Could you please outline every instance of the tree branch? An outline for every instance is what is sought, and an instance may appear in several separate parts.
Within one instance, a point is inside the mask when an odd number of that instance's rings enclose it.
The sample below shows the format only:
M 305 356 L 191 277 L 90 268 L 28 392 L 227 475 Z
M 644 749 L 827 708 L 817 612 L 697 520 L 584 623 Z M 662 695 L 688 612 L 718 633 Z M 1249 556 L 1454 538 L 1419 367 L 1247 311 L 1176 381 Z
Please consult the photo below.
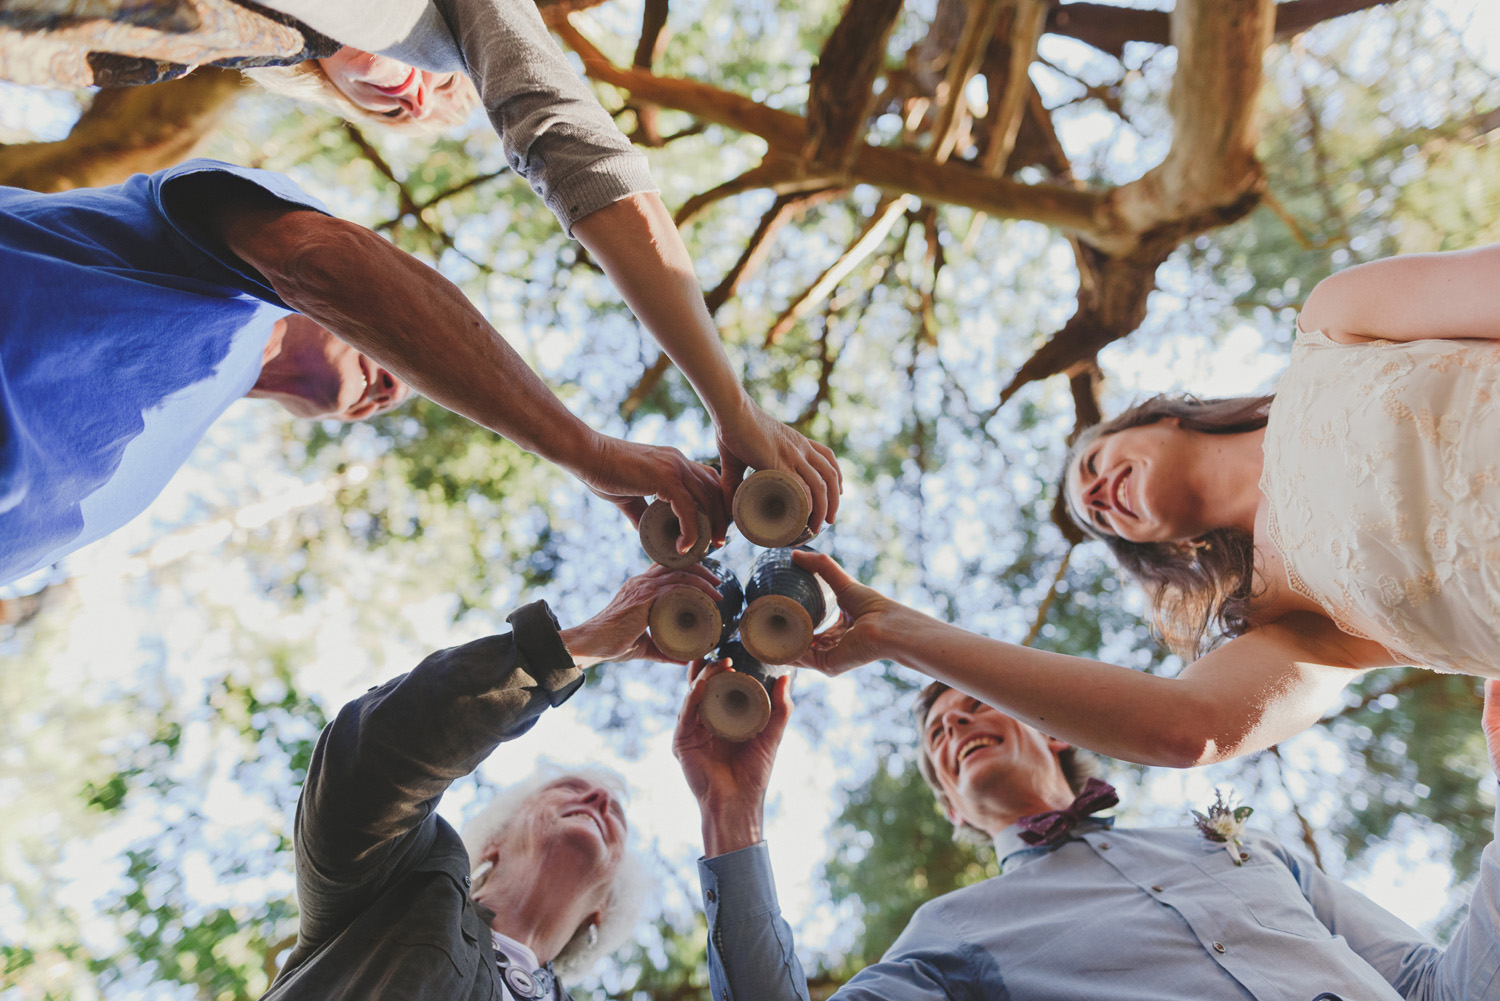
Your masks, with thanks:
M 963 205 L 1005 218 L 1027 219 L 1068 231 L 1107 235 L 1101 227 L 1104 195 L 1050 184 L 1023 185 L 1006 179 L 989 178 L 965 163 L 935 164 L 920 152 L 858 144 L 849 171 L 838 176 L 808 176 L 801 182 L 808 187 L 865 183 L 898 194 L 907 193 L 925 200 Z M 761 137 L 770 145 L 772 155 L 802 150 L 807 138 L 807 122 L 801 117 L 766 106 L 745 97 L 690 80 L 658 77 L 637 70 L 614 67 L 570 24 L 558 32 L 581 55 L 588 76 L 702 119 Z
M 846 170 L 875 103 L 873 83 L 883 68 L 886 45 L 903 0 L 849 0 L 840 21 L 827 38 L 810 76 L 806 137 L 800 156 L 815 169 L 824 168 L 838 173 Z
M 1169 12 L 1121 7 L 1103 3 L 1078 2 L 1056 5 L 1049 13 L 1045 31 L 1074 38 L 1119 59 L 1127 42 L 1139 42 L 1164 46 L 1172 44 Z M 1351 13 L 1389 4 L 1395 0 L 1291 0 L 1276 5 L 1274 41 L 1282 41 L 1321 22 Z
M 46 192 L 116 184 L 136 173 L 151 173 L 189 158 L 225 116 L 243 90 L 240 73 L 205 67 L 185 77 L 149 86 L 101 90 L 65 139 L 53 142 L 0 146 L 0 184 Z
M 912 204 L 912 200 L 907 194 L 882 200 L 866 222 L 860 234 L 839 258 L 809 287 L 785 309 L 768 331 L 764 340 L 764 347 L 772 347 L 803 317 L 828 296 L 839 283 L 885 239 L 894 224 Z

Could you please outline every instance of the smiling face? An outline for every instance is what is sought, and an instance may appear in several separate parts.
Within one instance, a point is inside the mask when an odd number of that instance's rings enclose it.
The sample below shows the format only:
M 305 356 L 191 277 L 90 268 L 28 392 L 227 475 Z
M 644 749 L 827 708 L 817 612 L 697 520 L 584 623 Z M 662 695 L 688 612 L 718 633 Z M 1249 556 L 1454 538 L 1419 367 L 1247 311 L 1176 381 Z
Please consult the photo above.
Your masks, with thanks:
M 521 815 L 499 850 L 526 856 L 539 872 L 550 873 L 560 881 L 564 878 L 580 898 L 592 901 L 595 906 L 602 906 L 625 851 L 627 827 L 621 798 L 602 783 L 581 775 L 568 775 L 548 783 L 528 799 L 521 808 Z
M 307 317 L 295 313 L 278 322 L 277 335 L 273 335 L 260 376 L 248 396 L 273 399 L 297 417 L 357 421 L 394 408 L 407 398 L 410 388 L 396 376 Z
M 948 818 L 957 825 L 967 823 L 992 835 L 1021 816 L 1068 805 L 1073 795 L 1057 755 L 1068 746 L 955 689 L 947 689 L 934 700 L 923 723 L 922 748 L 928 758 L 931 777 L 941 791 Z
M 1121 538 L 1132 542 L 1175 542 L 1193 539 L 1214 527 L 1203 516 L 1201 500 L 1192 488 L 1188 471 L 1197 455 L 1193 433 L 1183 430 L 1175 418 L 1166 419 L 1104 435 L 1085 445 L 1070 463 L 1064 485 L 1073 516 L 1101 535 Z
M 319 64 L 334 87 L 361 108 L 397 121 L 422 121 L 442 112 L 453 102 L 465 100 L 468 95 L 461 93 L 461 82 L 457 73 L 433 73 L 390 58 L 346 47 L 329 57 L 319 60 Z

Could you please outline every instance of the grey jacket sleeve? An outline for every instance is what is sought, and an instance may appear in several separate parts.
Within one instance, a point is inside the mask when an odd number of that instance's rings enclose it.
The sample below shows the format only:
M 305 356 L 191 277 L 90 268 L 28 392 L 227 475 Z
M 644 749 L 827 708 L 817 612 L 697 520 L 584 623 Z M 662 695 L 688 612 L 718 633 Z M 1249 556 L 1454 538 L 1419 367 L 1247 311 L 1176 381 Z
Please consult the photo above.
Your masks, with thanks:
M 532 0 L 435 0 L 435 5 L 445 19 L 504 149 L 508 164 L 529 183 L 570 233 L 576 221 L 628 195 L 656 190 L 645 157 L 632 146 L 574 70 L 547 29 Z
M 556 620 L 544 602 L 534 602 L 509 616 L 513 631 L 434 653 L 415 668 L 345 705 L 318 739 L 298 805 L 294 834 L 301 924 L 298 937 L 304 947 L 331 937 L 429 849 L 437 827 L 436 804 L 451 783 L 470 772 L 502 742 L 527 732 L 544 710 L 568 699 L 584 680 L 559 636 Z

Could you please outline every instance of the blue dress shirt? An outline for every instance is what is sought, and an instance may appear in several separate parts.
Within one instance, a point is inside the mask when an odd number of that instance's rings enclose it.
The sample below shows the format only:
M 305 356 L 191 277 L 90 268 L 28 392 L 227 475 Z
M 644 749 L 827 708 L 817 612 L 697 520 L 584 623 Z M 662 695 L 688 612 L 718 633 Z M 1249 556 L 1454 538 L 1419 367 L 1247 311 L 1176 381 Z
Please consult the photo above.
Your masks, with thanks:
M 1470 913 L 1445 950 L 1433 945 L 1407 924 L 1270 837 L 1251 832 L 1244 844 L 1250 858 L 1237 867 L 1222 845 L 1209 842 L 1194 828 L 1125 830 L 1091 819 L 1057 848 L 1029 848 L 1008 828 L 995 841 L 1004 874 L 923 904 L 884 958 L 855 976 L 833 996 L 840 1001 L 932 1001 L 937 998 L 1006 1001 L 1254 999 L 1258 1001 L 1310 1001 L 1319 997 L 1364 1001 L 1495 1001 L 1500 998 L 1500 856 L 1493 842 L 1485 850 Z M 699 863 L 710 936 L 710 975 L 714 1001 L 807 1001 L 806 981 L 786 922 L 781 918 L 765 845 L 761 844 Z

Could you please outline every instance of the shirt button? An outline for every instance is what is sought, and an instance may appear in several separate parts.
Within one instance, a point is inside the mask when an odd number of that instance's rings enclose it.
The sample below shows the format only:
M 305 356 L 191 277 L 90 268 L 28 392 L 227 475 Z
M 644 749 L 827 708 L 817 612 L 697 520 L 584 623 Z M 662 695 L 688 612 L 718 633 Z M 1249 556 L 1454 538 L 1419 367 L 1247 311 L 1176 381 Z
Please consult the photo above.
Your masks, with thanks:
M 715 891 L 712 889 L 707 890 L 705 895 L 707 900 L 711 903 L 715 901 L 716 897 Z
M 1163 892 L 1164 889 L 1162 885 L 1158 884 L 1152 884 L 1151 890 L 1158 893 Z
M 470 876 L 465 876 L 463 881 L 466 888 L 472 886 L 472 881 Z
M 1213 943 L 1213 949 L 1217 952 L 1221 954 L 1225 953 L 1227 951 L 1225 946 L 1221 943 L 1217 941 Z

